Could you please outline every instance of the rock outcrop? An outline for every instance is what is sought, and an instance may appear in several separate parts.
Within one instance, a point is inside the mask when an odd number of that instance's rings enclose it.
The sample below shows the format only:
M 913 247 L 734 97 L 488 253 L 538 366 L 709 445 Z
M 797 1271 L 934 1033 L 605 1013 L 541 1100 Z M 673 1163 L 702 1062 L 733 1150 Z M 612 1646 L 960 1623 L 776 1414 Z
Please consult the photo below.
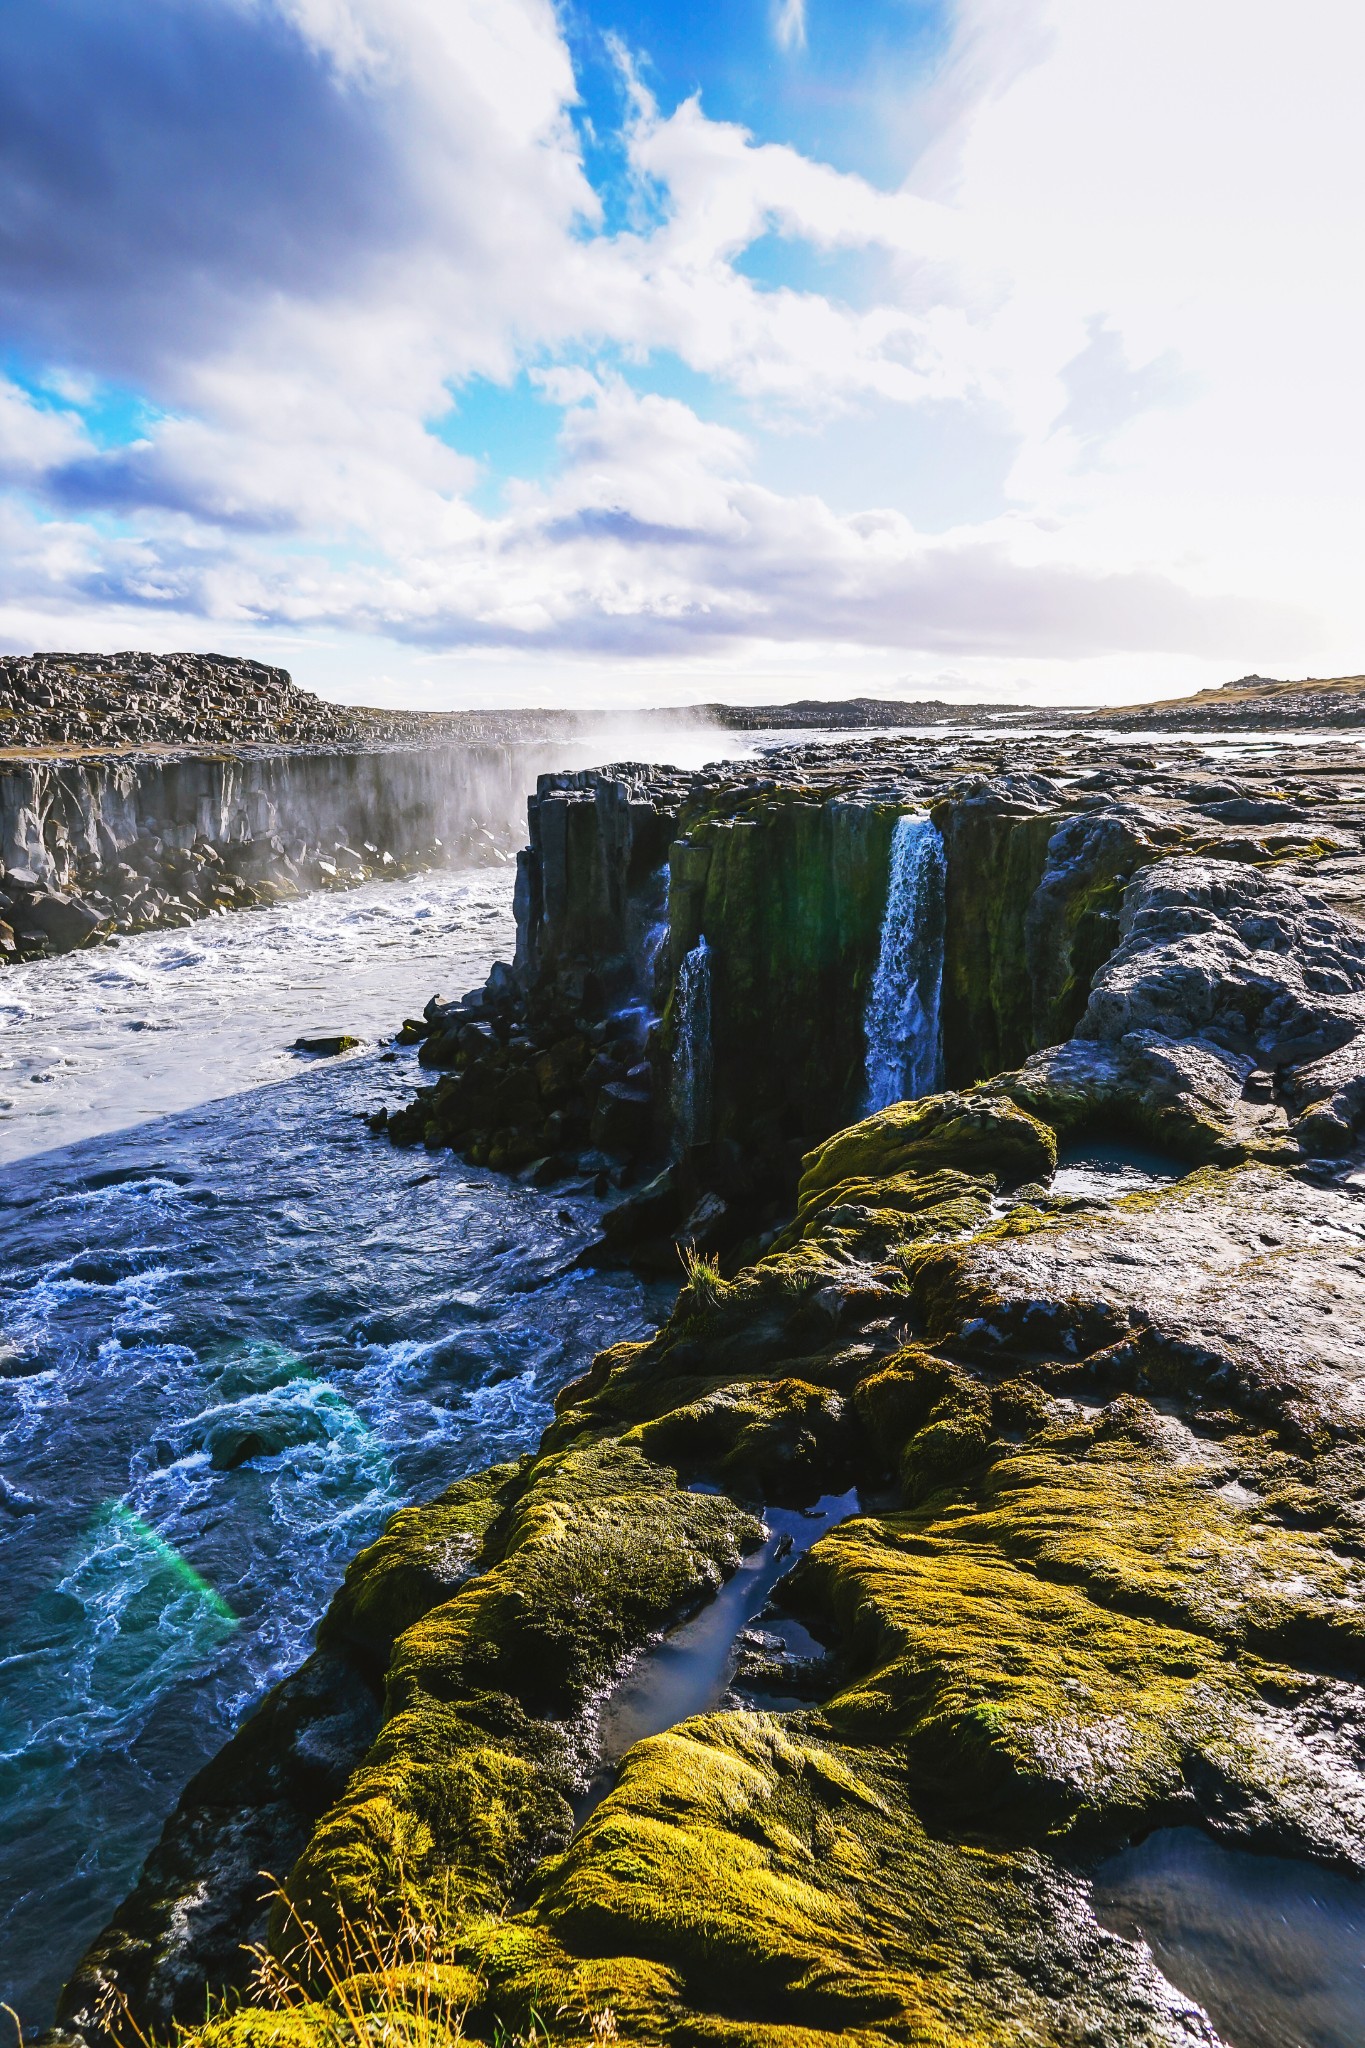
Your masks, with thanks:
M 212 912 L 272 903 L 315 889 L 344 888 L 373 876 L 468 862 L 510 862 L 522 834 L 526 784 L 546 758 L 536 747 L 472 743 L 405 749 L 186 754 L 173 758 L 61 761 L 37 758 L 0 768 L 0 960 L 41 957 L 130 932 L 189 923 Z
M 769 752 L 758 771 L 721 765 L 688 778 L 632 766 L 540 780 L 518 884 L 518 953 L 482 991 L 433 1005 L 404 1028 L 440 1077 L 384 1125 L 395 1142 L 453 1146 L 475 1162 L 552 1179 L 583 1172 L 632 1191 L 608 1221 L 608 1245 L 675 1271 L 678 1242 L 713 1251 L 757 1246 L 790 1209 L 803 1151 L 867 1106 L 866 1017 L 886 906 L 892 831 L 906 811 L 927 812 L 943 836 L 946 899 L 941 988 L 942 1072 L 955 1085 L 1019 1069 L 1044 1048 L 1064 1047 L 1020 1079 L 1059 1106 L 1073 1075 L 1136 1135 L 1178 1112 L 1199 1129 L 1209 1158 L 1294 1125 L 1317 1152 L 1348 1145 L 1355 1128 L 1356 945 L 1336 905 L 1359 900 L 1365 780 L 1358 756 L 1325 754 L 1234 776 L 1198 760 L 1127 752 L 1093 742 L 976 740 L 969 743 L 883 742 Z M 1203 859 L 1219 884 L 1206 905 L 1185 862 Z M 1160 878 L 1170 863 L 1175 904 L 1162 911 Z M 1315 928 L 1335 968 L 1312 966 Z M 1131 1005 L 1169 1005 L 1166 1023 Z M 1126 1023 L 1118 990 L 1133 982 Z
M 715 1145 L 783 1163 L 764 1122 L 784 1099 L 813 1140 L 788 1180 L 781 1227 L 719 1261 L 691 1253 L 675 1310 L 653 1338 L 612 1347 L 563 1392 L 538 1454 L 403 1513 L 354 1565 L 320 1632 L 318 1655 L 364 1680 L 376 1721 L 342 1788 L 311 1816 L 291 1791 L 284 1825 L 307 1837 L 272 1913 L 264 1977 L 224 1964 L 226 1926 L 247 1921 L 233 1843 L 266 1839 L 274 1790 L 253 1776 L 282 1715 L 281 1771 L 300 1746 L 289 1695 L 276 1693 L 224 1752 L 216 1786 L 240 1768 L 243 1799 L 212 1814 L 201 1782 L 66 1997 L 63 2023 L 97 2040 L 116 1983 L 143 2025 L 184 2016 L 196 2048 L 320 2048 L 357 2024 L 407 2039 L 617 2039 L 659 2047 L 1187 2048 L 1238 2039 L 1097 1916 L 1091 1882 L 1102 1858 L 1162 1825 L 1365 1876 L 1365 1120 L 1355 1059 L 1365 1001 L 1357 765 L 1280 762 L 1275 778 L 1095 752 L 1010 762 L 896 750 L 822 766 L 789 756 L 746 792 L 720 777 L 651 795 L 639 775 L 541 788 L 541 804 L 566 803 L 563 868 L 550 872 L 543 828 L 522 898 L 524 952 L 451 1025 L 463 1076 L 532 1031 L 548 991 L 583 1004 L 596 947 L 604 1024 L 651 1000 L 645 1063 L 658 1075 L 675 1054 L 680 981 L 706 930 L 713 1001 L 743 1004 L 745 1035 L 713 1013 Z M 890 825 L 910 805 L 932 810 L 947 853 L 943 1088 L 836 1127 L 855 1078 L 858 1001 L 797 1015 L 782 963 L 818 962 L 830 928 L 861 937 L 830 975 L 868 976 Z M 727 1615 L 732 1646 L 698 1712 L 668 1711 L 687 1615 Z M 1130 1193 L 1120 1177 L 1068 1193 L 1077 1142 L 1099 1153 L 1137 1138 L 1160 1149 Z M 605 1741 L 618 1688 L 647 1696 L 657 1667 L 659 1715 L 621 1757 Z M 505 1063 L 530 1101 L 583 1014 Z M 659 901 L 654 853 L 669 834 L 668 933 L 634 956 L 635 909 Z M 782 1554 L 772 1518 L 818 1507 L 819 1536 Z M 742 1598 L 757 1556 L 777 1582 L 760 1612 Z M 789 886 L 864 849 L 869 867 Z M 204 2025 L 204 1988 L 233 1994 Z
M 388 714 L 332 704 L 294 686 L 287 671 L 250 660 L 211 654 L 126 652 L 117 654 L 37 653 L 26 656 L 0 656 L 0 750 L 112 749 L 240 744 L 285 746 L 375 743 L 418 735 L 426 723 L 419 714 Z

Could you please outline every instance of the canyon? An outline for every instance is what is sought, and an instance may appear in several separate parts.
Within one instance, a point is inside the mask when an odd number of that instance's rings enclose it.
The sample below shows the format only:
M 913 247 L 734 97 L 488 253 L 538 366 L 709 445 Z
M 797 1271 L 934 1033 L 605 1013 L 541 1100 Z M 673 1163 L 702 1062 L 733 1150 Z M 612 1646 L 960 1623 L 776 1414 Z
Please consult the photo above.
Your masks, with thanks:
M 515 1186 L 593 1188 L 604 1207 L 578 1269 L 675 1273 L 677 1301 L 652 1334 L 624 1334 L 563 1386 L 539 1444 L 399 1511 L 350 1565 L 305 1660 L 188 1785 L 141 1877 L 62 1994 L 59 2027 L 92 2043 L 177 2024 L 206 2048 L 333 2042 L 359 2025 L 412 2038 L 766 2044 L 1197 2044 L 1346 2043 L 1365 2025 L 1352 1947 L 1365 1854 L 1363 1309 L 1365 1268 L 1365 760 L 1350 745 L 1173 743 L 986 732 L 766 748 L 756 760 L 687 772 L 630 765 L 542 774 L 516 879 L 516 952 L 463 997 L 438 992 L 401 1029 L 422 1083 L 370 1118 L 376 1147 L 456 1157 Z M 1316 1933 L 1259 1983 L 1255 1905 Z

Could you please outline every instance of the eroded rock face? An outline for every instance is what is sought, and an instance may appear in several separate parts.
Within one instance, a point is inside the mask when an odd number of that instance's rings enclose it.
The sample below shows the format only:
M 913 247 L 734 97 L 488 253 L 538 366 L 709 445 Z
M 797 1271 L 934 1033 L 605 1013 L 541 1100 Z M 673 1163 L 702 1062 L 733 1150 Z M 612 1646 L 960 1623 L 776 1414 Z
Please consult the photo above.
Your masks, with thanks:
M 185 753 L 177 758 L 0 762 L 0 917 L 10 930 L 15 958 L 44 957 L 133 932 L 184 925 L 210 914 L 287 900 L 315 889 L 336 890 L 376 876 L 393 877 L 456 863 L 510 863 L 521 826 L 524 762 L 505 746 L 471 745 L 402 750 Z

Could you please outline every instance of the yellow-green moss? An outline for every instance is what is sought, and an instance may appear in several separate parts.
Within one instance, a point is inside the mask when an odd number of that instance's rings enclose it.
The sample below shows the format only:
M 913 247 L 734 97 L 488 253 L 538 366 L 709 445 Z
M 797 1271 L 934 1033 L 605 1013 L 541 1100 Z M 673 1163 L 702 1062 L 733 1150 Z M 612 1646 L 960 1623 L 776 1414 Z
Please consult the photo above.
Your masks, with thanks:
M 320 1646 L 349 1642 L 386 1659 L 395 1639 L 433 1607 L 446 1601 L 475 1567 L 488 1530 L 522 1483 L 523 1466 L 511 1464 L 491 1468 L 461 1481 L 427 1504 L 399 1511 L 389 1521 L 380 1537 L 354 1559 L 319 1631 Z
M 1075 2039 L 1071 2026 L 1107 2016 L 1113 2042 L 1151 2038 L 1138 2029 L 1145 2001 L 1128 1953 L 1097 1932 L 1080 1897 L 1029 1857 L 937 1840 L 927 1832 L 887 1762 L 771 1716 L 737 1713 L 700 1718 L 640 1745 L 627 1758 L 618 1788 L 586 1823 L 567 1854 L 546 1864 L 526 1915 L 482 1952 L 488 1987 L 478 2018 L 509 2017 L 621 1994 L 630 2041 L 669 2043 L 867 2044 L 867 2048 L 1031 2048 Z M 1064 2019 L 1036 1983 L 1038 1944 L 1085 1962 L 1072 2013 Z
M 451 1598 L 429 1609 L 395 1641 L 388 1672 L 385 1727 L 339 1803 L 320 1821 L 289 1885 L 296 1906 L 323 1924 L 449 1894 L 494 1902 L 517 1885 L 547 1848 L 568 1837 L 575 1760 L 555 1722 L 576 1712 L 617 1663 L 682 1608 L 714 1589 L 761 1534 L 753 1518 L 723 1497 L 688 1492 L 636 1447 L 605 1442 L 545 1457 L 504 1508 L 495 1557 Z
M 890 1106 L 831 1138 L 806 1158 L 799 1189 L 800 1213 L 804 1213 L 822 1196 L 846 1183 L 885 1181 L 904 1174 L 923 1175 L 945 1167 L 970 1176 L 992 1175 L 1012 1184 L 1051 1177 L 1057 1160 L 1056 1138 L 1051 1129 L 1004 1096 L 940 1094 Z
M 1062 1825 L 1153 1809 L 1182 1790 L 1187 1772 L 1256 1700 L 1248 1644 L 1268 1654 L 1311 1633 L 1324 1659 L 1360 1666 L 1364 1642 L 1357 1603 L 1365 1575 L 1317 1533 L 1282 1529 L 1221 1494 L 1222 1469 L 1175 1461 L 1145 1403 L 1095 1421 L 1061 1423 L 1025 1448 L 999 1450 L 983 1472 L 983 1410 L 956 1374 L 907 1443 L 904 1462 L 921 1487 L 973 1473 L 967 1495 L 938 1489 L 921 1509 L 847 1523 L 824 1539 L 801 1565 L 794 1590 L 803 1610 L 848 1644 L 858 1674 L 826 1708 L 835 1728 L 868 1744 L 909 1743 L 924 1774 L 958 1810 L 991 1810 L 1007 1826 Z M 866 1398 L 903 1425 L 944 1381 L 943 1366 L 916 1374 L 896 1366 L 869 1384 Z M 949 1439 L 926 1459 L 919 1446 L 939 1431 Z

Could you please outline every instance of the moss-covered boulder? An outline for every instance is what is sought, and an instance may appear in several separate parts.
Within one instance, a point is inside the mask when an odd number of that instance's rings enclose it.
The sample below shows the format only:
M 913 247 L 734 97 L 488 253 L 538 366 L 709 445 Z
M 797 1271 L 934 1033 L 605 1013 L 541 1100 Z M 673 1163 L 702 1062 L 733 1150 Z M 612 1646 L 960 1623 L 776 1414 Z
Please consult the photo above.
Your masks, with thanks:
M 831 1138 L 805 1158 L 799 1189 L 799 1214 L 807 1214 L 817 1203 L 854 1198 L 871 1183 L 890 1183 L 901 1177 L 946 1169 L 971 1176 L 989 1175 L 1005 1186 L 1050 1178 L 1056 1166 L 1057 1150 L 1054 1131 L 1008 1098 L 986 1092 L 938 1095 L 892 1105 Z

